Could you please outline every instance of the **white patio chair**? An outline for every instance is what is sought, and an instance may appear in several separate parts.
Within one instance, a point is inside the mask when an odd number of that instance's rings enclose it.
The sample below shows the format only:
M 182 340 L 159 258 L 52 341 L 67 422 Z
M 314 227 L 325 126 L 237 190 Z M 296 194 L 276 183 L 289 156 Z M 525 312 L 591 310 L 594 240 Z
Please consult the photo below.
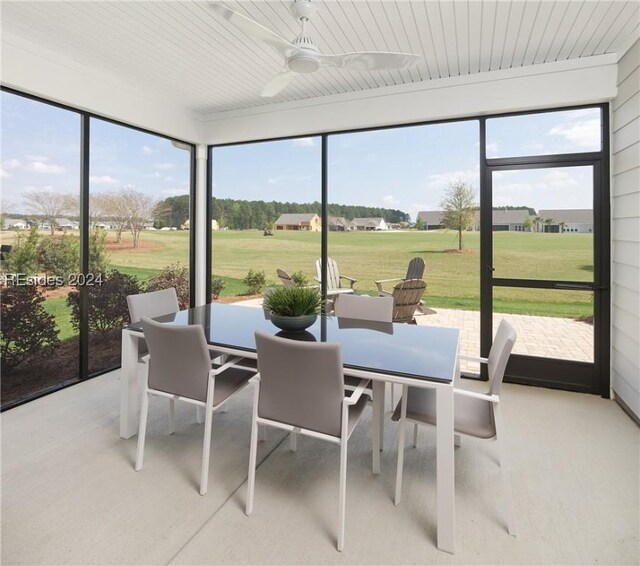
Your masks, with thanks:
M 345 397 L 341 353 L 339 344 L 305 342 L 276 337 L 262 332 L 255 332 L 260 373 L 251 380 L 255 386 L 251 439 L 246 515 L 252 514 L 254 499 L 258 425 L 273 427 L 293 433 L 291 448 L 295 450 L 295 434 L 302 434 L 340 445 L 339 504 L 339 526 L 337 548 L 340 552 L 344 548 L 345 530 L 347 451 L 348 441 L 365 407 L 367 398 L 363 394 L 369 381 L 363 380 L 349 397 Z
M 505 456 L 504 431 L 499 395 L 506 367 L 517 336 L 512 326 L 503 319 L 497 332 L 488 358 L 459 357 L 488 364 L 489 388 L 486 394 L 460 389 L 454 389 L 454 427 L 457 445 L 459 441 L 459 434 L 483 440 L 496 440 L 498 444 L 499 459 L 504 485 L 507 513 L 507 525 L 509 534 L 515 537 L 516 531 L 511 484 L 509 480 Z M 417 446 L 417 428 L 419 424 L 437 425 L 436 390 L 403 386 L 403 394 L 392 418 L 400 421 L 395 498 L 395 505 L 399 504 L 401 500 L 403 465 L 406 421 L 414 423 L 413 446 Z
M 142 402 L 135 467 L 136 472 L 143 468 L 144 451 L 149 401 L 149 396 L 154 395 L 190 403 L 205 409 L 205 420 L 202 465 L 201 470 L 200 495 L 207 493 L 208 482 L 212 421 L 212 413 L 245 387 L 254 373 L 250 368 L 237 367 L 233 365 L 241 358 L 231 358 L 221 366 L 211 367 L 211 361 L 203 328 L 199 325 L 169 325 L 156 322 L 144 316 L 141 320 L 149 350 L 149 356 L 146 385 Z

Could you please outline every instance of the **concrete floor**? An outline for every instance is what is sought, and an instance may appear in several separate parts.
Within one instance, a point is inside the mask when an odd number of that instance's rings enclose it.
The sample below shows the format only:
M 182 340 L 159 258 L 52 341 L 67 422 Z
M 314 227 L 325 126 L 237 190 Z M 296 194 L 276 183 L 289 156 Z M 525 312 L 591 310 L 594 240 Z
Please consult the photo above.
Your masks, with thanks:
M 349 446 L 346 547 L 341 554 L 335 550 L 337 507 L 338 447 L 303 437 L 296 453 L 289 452 L 285 434 L 271 430 L 267 441 L 261 443 L 254 515 L 244 516 L 250 423 L 251 392 L 247 390 L 223 413 L 215 414 L 209 494 L 201 498 L 197 491 L 203 426 L 196 425 L 193 406 L 177 406 L 177 432 L 170 436 L 165 433 L 167 409 L 162 399 L 152 403 L 144 469 L 137 474 L 132 469 L 136 440 L 118 438 L 119 375 L 116 371 L 2 413 L 2 564 L 8 564 L 630 564 L 640 562 L 639 540 L 640 430 L 614 402 L 597 397 L 507 384 L 503 389 L 504 414 L 516 501 L 519 536 L 512 539 L 505 530 L 502 493 L 494 443 L 467 441 L 456 452 L 457 550 L 454 556 L 438 551 L 435 545 L 435 431 L 421 428 L 418 449 L 407 448 L 403 504 L 394 508 L 393 495 L 398 425 L 387 420 L 381 476 L 370 474 L 370 411 L 355 431 Z

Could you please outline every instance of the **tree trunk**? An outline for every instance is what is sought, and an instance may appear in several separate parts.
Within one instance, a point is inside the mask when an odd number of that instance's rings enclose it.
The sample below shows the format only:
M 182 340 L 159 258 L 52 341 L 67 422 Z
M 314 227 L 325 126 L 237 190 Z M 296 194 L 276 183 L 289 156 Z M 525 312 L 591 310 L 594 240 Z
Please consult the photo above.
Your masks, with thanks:
M 459 234 L 459 251 L 462 251 L 462 230 L 461 228 L 458 230 Z

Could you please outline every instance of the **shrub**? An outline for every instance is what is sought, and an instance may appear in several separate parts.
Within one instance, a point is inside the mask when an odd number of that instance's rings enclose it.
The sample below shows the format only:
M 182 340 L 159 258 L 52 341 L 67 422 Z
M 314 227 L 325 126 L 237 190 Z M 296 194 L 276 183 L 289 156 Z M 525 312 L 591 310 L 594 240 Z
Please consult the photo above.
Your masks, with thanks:
M 124 274 L 116 270 L 112 270 L 103 276 L 101 285 L 85 286 L 88 297 L 88 303 L 89 329 L 90 333 L 96 333 L 105 334 L 113 330 L 120 330 L 129 320 L 129 314 L 126 299 L 127 295 L 140 293 L 142 289 L 138 280 L 135 276 Z M 78 331 L 80 324 L 80 289 L 68 293 L 67 302 L 71 309 L 71 319 L 73 327 Z
M 221 292 L 224 288 L 226 284 L 224 280 L 220 278 L 212 277 L 211 284 L 211 299 L 218 299 Z
M 106 246 L 106 240 L 107 232 L 104 230 L 94 228 L 91 232 L 89 238 L 89 272 L 97 274 L 106 272 L 108 268 L 108 258 Z
M 243 280 L 243 282 L 248 288 L 249 294 L 255 294 L 260 293 L 266 284 L 266 275 L 264 271 L 255 271 L 252 269 L 250 269 L 247 275 Z
M 75 237 L 65 234 L 59 238 L 51 237 L 43 238 L 38 247 L 38 258 L 40 269 L 48 275 L 62 278 L 67 281 L 70 273 L 77 273 L 79 270 L 79 240 Z
M 286 287 L 275 287 L 271 291 L 265 298 L 262 306 L 274 314 L 282 316 L 300 316 L 314 314 L 318 312 L 321 302 L 321 298 L 318 291 L 314 288 Z
M 45 311 L 42 304 L 45 300 L 44 293 L 34 285 L 25 286 L 11 286 L 3 288 L 0 297 L 0 314 L 2 321 L 2 327 L 0 331 L 0 347 L 3 372 L 19 365 L 33 356 L 45 358 L 58 346 L 59 342 L 54 317 Z
M 304 287 L 308 285 L 309 281 L 308 277 L 301 271 L 300 271 L 293 273 L 291 276 L 292 281 L 294 282 L 297 287 Z
M 176 263 L 162 268 L 160 272 L 150 277 L 147 282 L 147 291 L 155 291 L 174 287 L 176 290 L 181 310 L 189 307 L 189 270 L 186 266 Z
M 38 250 L 40 239 L 36 226 L 26 234 L 18 234 L 13 245 L 12 249 L 3 265 L 4 271 L 11 273 L 22 273 L 26 275 L 35 275 L 39 272 L 38 259 Z

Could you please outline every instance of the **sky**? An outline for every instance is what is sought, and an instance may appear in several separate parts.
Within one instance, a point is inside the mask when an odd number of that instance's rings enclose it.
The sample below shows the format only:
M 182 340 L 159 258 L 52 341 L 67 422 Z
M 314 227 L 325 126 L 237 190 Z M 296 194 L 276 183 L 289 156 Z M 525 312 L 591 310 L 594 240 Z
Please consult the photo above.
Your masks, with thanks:
M 328 182 L 330 203 L 393 208 L 409 213 L 413 221 L 420 210 L 438 210 L 449 183 L 458 179 L 468 182 L 478 195 L 479 181 L 479 124 L 477 120 L 462 121 L 328 136 Z M 28 213 L 21 196 L 29 191 L 46 190 L 64 192 L 79 192 L 80 118 L 77 114 L 2 91 L 2 115 L 0 169 L 2 185 L 2 211 Z M 274 200 L 304 203 L 320 200 L 321 146 L 318 136 L 214 148 L 212 164 L 213 191 L 215 197 L 253 200 Z M 160 199 L 189 192 L 189 153 L 173 146 L 169 140 L 96 119 L 91 120 L 91 192 L 131 187 Z M 500 157 L 590 151 L 600 150 L 600 125 L 598 108 L 491 119 L 487 120 L 487 156 Z M 592 172 L 589 167 L 497 172 L 494 179 L 494 206 L 521 205 L 537 209 L 592 208 Z

